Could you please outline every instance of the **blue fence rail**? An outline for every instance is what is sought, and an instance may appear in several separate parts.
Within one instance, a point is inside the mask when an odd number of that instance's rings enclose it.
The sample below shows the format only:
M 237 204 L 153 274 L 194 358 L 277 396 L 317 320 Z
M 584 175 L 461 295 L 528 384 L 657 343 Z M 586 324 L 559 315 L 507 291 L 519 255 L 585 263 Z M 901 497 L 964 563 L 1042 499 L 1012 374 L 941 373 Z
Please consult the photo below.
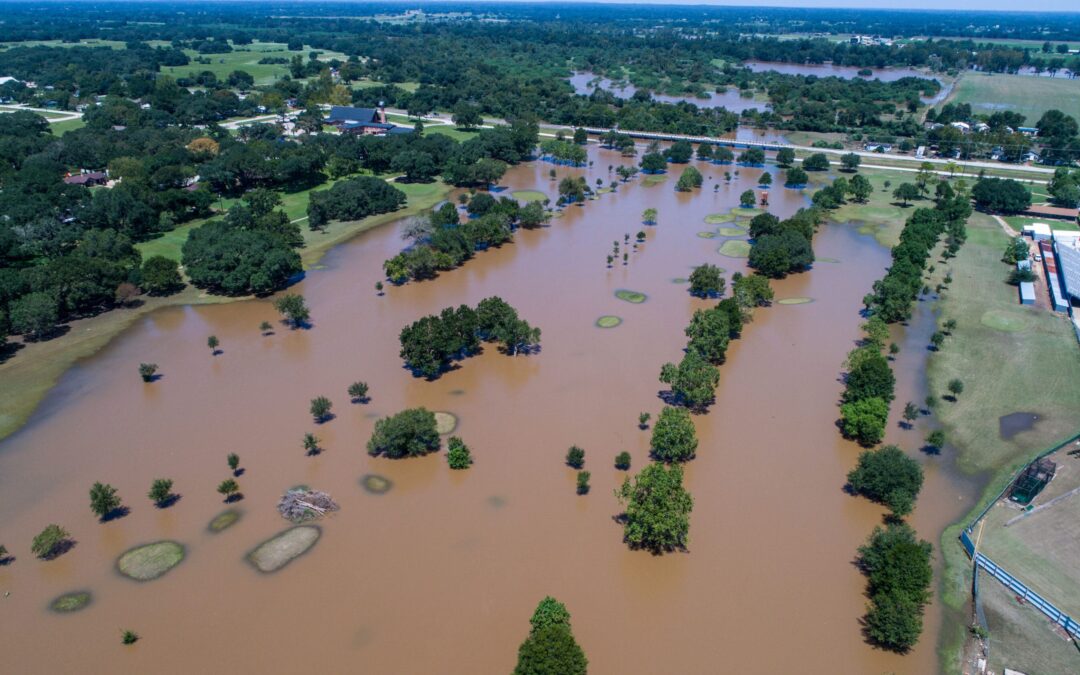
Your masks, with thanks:
M 975 565 L 981 568 L 1003 584 L 1023 600 L 1029 603 L 1075 638 L 1080 638 L 1080 624 L 1036 593 L 986 556 L 976 551 L 968 531 L 964 530 L 961 535 L 960 540 L 969 556 L 973 558 Z

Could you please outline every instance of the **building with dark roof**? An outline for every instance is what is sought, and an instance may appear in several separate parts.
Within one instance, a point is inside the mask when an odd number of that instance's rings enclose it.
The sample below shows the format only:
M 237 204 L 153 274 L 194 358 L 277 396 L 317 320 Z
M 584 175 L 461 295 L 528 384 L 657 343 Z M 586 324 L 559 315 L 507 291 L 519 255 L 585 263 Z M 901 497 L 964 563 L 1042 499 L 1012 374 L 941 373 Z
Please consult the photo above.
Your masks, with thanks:
M 385 110 L 381 105 L 377 108 L 358 108 L 346 106 L 332 106 L 330 113 L 325 122 L 336 127 L 344 133 L 357 133 L 365 135 L 382 135 L 408 133 L 412 133 L 412 129 L 405 127 L 400 127 L 387 122 Z

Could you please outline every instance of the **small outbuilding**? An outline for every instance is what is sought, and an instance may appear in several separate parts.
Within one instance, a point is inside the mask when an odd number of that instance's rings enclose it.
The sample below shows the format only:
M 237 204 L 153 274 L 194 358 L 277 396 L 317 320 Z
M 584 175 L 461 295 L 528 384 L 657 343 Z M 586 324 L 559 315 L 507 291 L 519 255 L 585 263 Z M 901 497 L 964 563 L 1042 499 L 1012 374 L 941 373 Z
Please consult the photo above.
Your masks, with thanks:
M 1035 304 L 1035 293 L 1034 284 L 1031 282 L 1022 282 L 1019 284 L 1020 302 L 1024 305 L 1031 305 Z
M 1048 240 L 1051 238 L 1052 234 L 1051 228 L 1045 223 L 1038 222 L 1024 225 L 1022 231 L 1024 235 L 1031 236 L 1034 241 Z

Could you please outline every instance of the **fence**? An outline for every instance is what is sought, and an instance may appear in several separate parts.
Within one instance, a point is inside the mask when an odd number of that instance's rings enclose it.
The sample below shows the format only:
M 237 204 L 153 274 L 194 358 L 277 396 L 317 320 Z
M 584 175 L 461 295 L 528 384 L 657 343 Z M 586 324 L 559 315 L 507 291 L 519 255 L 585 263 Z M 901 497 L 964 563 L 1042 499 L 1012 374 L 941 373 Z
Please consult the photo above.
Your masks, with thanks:
M 977 552 L 967 530 L 961 534 L 961 541 L 969 555 L 973 557 L 975 565 L 980 567 L 1015 593 L 1023 600 L 1029 603 L 1059 625 L 1068 633 L 1076 638 L 1080 638 L 1080 624 L 1029 588 L 983 554 Z
M 1020 473 L 1033 463 L 1080 439 L 1080 433 L 1040 453 L 1016 472 L 1002 490 L 961 533 L 960 541 L 969 557 L 973 559 L 977 580 L 977 572 L 980 567 L 1016 594 L 1023 600 L 1029 603 L 1065 630 L 1070 636 L 1080 639 L 1080 624 L 1048 601 L 1033 591 L 1011 574 L 983 554 L 976 551 L 974 543 L 971 539 L 970 534 L 974 527 L 986 514 L 993 505 L 1004 496 Z M 973 592 L 977 593 L 977 586 L 973 586 Z

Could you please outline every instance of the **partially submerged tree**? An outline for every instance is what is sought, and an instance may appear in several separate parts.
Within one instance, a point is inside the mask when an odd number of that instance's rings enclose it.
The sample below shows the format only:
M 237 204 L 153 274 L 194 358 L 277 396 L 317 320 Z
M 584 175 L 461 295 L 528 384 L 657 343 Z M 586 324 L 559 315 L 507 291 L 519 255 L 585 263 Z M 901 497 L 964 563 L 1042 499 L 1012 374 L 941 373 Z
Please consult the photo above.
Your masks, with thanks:
M 294 294 L 286 294 L 276 300 L 274 303 L 275 308 L 293 328 L 299 328 L 307 325 L 310 318 L 310 312 L 302 295 Z
M 570 615 L 563 604 L 549 596 L 542 600 L 530 621 L 532 625 L 529 637 L 519 646 L 518 661 L 512 675 L 587 675 L 588 660 L 573 636 L 570 621 Z
M 154 381 L 158 368 L 157 364 L 149 363 L 141 363 L 139 366 L 139 374 L 144 382 L 150 382 Z
M 440 443 L 434 414 L 423 407 L 403 410 L 395 415 L 377 420 L 372 436 L 367 443 L 367 452 L 373 456 L 382 455 L 393 459 L 405 457 L 420 456 L 438 450 Z
M 68 543 L 70 534 L 65 529 L 58 525 L 54 524 L 50 524 L 43 529 L 39 534 L 35 536 L 32 543 L 31 550 L 37 557 L 44 559 L 49 559 L 63 552 Z
M 160 478 L 154 480 L 148 493 L 148 497 L 154 504 L 160 508 L 167 506 L 175 500 L 175 496 L 171 490 L 174 482 L 170 479 Z
M 121 500 L 118 495 L 116 490 L 113 486 L 96 481 L 90 490 L 90 507 L 93 513 L 103 520 L 107 520 L 110 516 L 118 511 L 121 507 Z
M 694 426 L 689 411 L 684 408 L 677 408 L 666 406 L 661 411 L 652 433 L 651 442 L 651 453 L 657 460 L 665 462 L 682 462 L 691 459 L 695 456 L 698 443 Z
M 348 390 L 348 394 L 353 402 L 358 402 L 362 403 L 367 402 L 369 387 L 367 383 L 362 381 L 358 381 L 349 385 Z
M 628 477 L 616 492 L 616 496 L 626 509 L 624 517 L 624 539 L 632 548 L 643 548 L 657 553 L 685 548 L 688 539 L 689 515 L 693 507 L 693 499 L 682 485 L 683 473 L 681 466 L 676 464 L 669 467 L 659 463 L 650 463 L 631 481 Z
M 566 457 L 566 464 L 575 469 L 580 469 L 584 466 L 585 458 L 585 451 L 581 448 L 577 446 L 571 446 L 567 452 Z
M 237 499 L 239 491 L 239 485 L 234 479 L 226 479 L 219 484 L 216 491 L 225 496 L 225 502 L 231 502 Z
M 719 297 L 724 294 L 725 282 L 720 268 L 709 263 L 705 263 L 694 268 L 689 277 L 691 295 L 699 297 Z
M 853 492 L 864 496 L 887 507 L 898 517 L 903 517 L 910 513 L 923 483 L 923 472 L 918 462 L 906 455 L 896 445 L 888 445 L 877 450 L 861 452 L 857 465 L 848 475 L 848 482 Z
M 460 470 L 467 469 L 473 462 L 470 450 L 466 444 L 458 436 L 452 436 L 448 442 L 448 448 L 447 459 L 449 468 L 453 470 Z
M 332 406 L 332 402 L 326 396 L 319 396 L 311 400 L 310 405 L 310 411 L 316 423 L 321 423 L 326 421 L 330 418 Z

